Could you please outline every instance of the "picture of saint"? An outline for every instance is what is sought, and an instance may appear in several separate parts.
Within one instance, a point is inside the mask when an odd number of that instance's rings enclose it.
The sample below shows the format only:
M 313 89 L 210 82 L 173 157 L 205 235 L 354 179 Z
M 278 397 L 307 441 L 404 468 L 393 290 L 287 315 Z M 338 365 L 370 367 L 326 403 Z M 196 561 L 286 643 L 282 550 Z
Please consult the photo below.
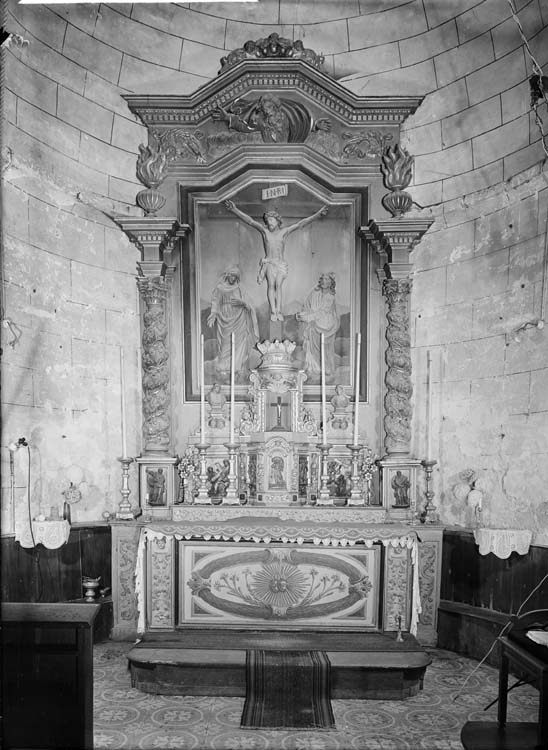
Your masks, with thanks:
M 236 207 L 233 201 L 227 200 L 225 204 L 226 208 L 237 216 L 248 225 L 260 232 L 262 239 L 264 251 L 264 256 L 260 261 L 257 281 L 260 285 L 266 278 L 267 286 L 267 296 L 270 307 L 272 321 L 284 321 L 282 310 L 282 285 L 288 274 L 288 264 L 285 258 L 285 242 L 288 235 L 298 229 L 327 214 L 328 208 L 324 206 L 312 215 L 304 218 L 284 228 L 282 219 L 277 210 L 265 211 L 262 224 Z
M 303 349 L 305 356 L 305 369 L 309 374 L 316 375 L 321 374 L 321 334 L 324 333 L 325 377 L 332 377 L 335 373 L 335 337 L 340 325 L 340 319 L 337 311 L 336 300 L 336 282 L 334 273 L 321 273 L 318 282 L 305 301 L 303 309 L 295 315 L 298 321 L 304 323 L 303 342 Z
M 247 370 L 250 352 L 259 338 L 259 332 L 256 312 L 240 284 L 241 274 L 238 266 L 231 266 L 224 271 L 213 292 L 211 300 L 211 310 L 206 323 L 210 327 L 216 326 L 217 348 L 217 354 L 214 361 L 214 367 L 219 374 L 226 377 L 230 374 L 231 362 L 231 334 L 234 333 L 235 350 L 234 355 L 234 369 L 237 374 Z

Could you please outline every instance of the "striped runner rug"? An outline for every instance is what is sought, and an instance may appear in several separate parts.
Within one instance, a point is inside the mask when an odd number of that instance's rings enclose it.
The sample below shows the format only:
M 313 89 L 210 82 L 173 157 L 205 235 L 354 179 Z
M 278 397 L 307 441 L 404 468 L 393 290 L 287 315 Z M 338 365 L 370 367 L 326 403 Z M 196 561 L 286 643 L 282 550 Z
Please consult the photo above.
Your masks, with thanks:
M 326 653 L 318 651 L 248 650 L 246 656 L 246 698 L 241 720 L 241 728 L 282 729 L 336 729 L 330 698 L 330 663 Z

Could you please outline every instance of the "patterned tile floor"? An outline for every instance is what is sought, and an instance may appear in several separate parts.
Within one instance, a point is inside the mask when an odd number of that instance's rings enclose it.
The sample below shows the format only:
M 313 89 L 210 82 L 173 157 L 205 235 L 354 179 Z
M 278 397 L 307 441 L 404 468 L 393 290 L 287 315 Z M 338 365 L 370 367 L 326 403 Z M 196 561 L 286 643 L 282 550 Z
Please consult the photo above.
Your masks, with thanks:
M 496 720 L 496 705 L 486 711 L 482 709 L 497 697 L 498 671 L 492 667 L 483 665 L 469 677 L 478 664 L 474 661 L 437 648 L 430 651 L 434 662 L 427 668 L 423 690 L 418 695 L 402 701 L 370 701 L 332 700 L 337 729 L 324 731 L 292 730 L 240 730 L 239 725 L 244 698 L 164 696 L 147 694 L 131 688 L 126 656 L 132 645 L 109 642 L 96 644 L 94 654 L 94 738 L 96 750 L 123 748 L 127 750 L 461 750 L 460 731 L 467 720 Z M 538 693 L 532 686 L 522 686 L 509 693 L 508 721 L 537 721 Z M 468 677 L 462 693 L 457 695 Z

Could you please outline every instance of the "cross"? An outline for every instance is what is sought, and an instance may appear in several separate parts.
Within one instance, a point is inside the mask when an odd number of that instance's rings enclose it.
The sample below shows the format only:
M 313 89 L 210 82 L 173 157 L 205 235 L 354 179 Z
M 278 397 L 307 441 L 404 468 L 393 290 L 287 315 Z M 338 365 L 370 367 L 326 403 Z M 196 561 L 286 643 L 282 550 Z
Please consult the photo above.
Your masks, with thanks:
M 276 425 L 272 429 L 272 431 L 284 431 L 284 428 L 282 424 L 282 409 L 288 407 L 289 405 L 282 402 L 282 397 L 278 395 L 276 403 L 271 404 L 271 408 L 275 408 L 277 410 L 276 419 Z

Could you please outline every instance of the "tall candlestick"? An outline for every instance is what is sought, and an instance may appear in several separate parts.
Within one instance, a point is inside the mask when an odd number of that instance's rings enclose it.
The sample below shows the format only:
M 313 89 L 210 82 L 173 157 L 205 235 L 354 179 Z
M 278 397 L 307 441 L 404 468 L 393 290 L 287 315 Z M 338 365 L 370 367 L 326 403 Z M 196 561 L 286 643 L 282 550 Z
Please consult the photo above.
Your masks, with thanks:
M 354 385 L 355 389 L 354 404 L 354 429 L 353 444 L 357 447 L 359 437 L 358 433 L 359 423 L 359 399 L 360 377 L 361 338 L 361 333 L 357 333 L 356 338 L 355 370 L 355 381 Z
M 428 349 L 427 354 L 426 377 L 426 424 L 425 428 L 426 432 L 426 457 L 429 461 L 431 457 L 431 424 L 432 392 L 431 369 L 431 353 Z
M 205 441 L 205 374 L 204 351 L 204 335 L 201 333 L 200 352 L 200 441 L 203 445 Z
M 321 345 L 321 390 L 322 424 L 322 441 L 324 445 L 327 443 L 327 429 L 326 406 L 326 389 L 325 356 L 325 350 L 324 333 L 321 333 L 321 337 L 320 341 Z
M 231 336 L 231 363 L 230 386 L 230 444 L 234 444 L 234 401 L 235 379 L 235 345 L 234 334 L 232 331 Z
M 120 371 L 121 393 L 121 427 L 122 449 L 122 458 L 127 458 L 127 444 L 126 423 L 125 400 L 125 383 L 124 360 L 123 348 L 120 346 Z

